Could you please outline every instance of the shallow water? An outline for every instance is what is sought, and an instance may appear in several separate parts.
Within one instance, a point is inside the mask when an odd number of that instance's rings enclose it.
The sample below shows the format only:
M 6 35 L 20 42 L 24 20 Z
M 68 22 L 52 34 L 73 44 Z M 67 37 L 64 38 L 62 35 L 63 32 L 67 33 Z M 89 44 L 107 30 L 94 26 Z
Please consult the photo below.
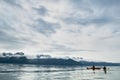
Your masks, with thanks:
M 91 70 L 87 70 L 86 67 L 76 66 L 72 67 L 74 66 L 69 67 L 65 66 L 47 66 L 41 65 L 43 66 L 31 65 L 25 65 L 9 64 L 0 64 L 0 80 L 120 80 L 120 75 L 119 77 L 120 71 L 120 66 L 110 66 L 106 67 L 110 69 L 107 69 L 107 73 L 105 74 L 103 70 L 97 70 L 93 71 Z

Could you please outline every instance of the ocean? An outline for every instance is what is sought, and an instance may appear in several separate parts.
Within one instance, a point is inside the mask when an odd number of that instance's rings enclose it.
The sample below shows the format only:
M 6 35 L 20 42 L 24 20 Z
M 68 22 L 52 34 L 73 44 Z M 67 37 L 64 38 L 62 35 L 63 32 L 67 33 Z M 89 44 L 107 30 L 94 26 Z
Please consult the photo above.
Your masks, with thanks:
M 120 66 L 107 66 L 107 73 L 106 73 L 102 70 L 94 70 L 96 71 L 91 70 L 87 70 L 85 66 L 81 67 L 83 66 L 53 66 L 37 65 L 29 65 L 23 64 L 25 65 L 21 64 L 0 64 L 0 80 L 120 80 Z

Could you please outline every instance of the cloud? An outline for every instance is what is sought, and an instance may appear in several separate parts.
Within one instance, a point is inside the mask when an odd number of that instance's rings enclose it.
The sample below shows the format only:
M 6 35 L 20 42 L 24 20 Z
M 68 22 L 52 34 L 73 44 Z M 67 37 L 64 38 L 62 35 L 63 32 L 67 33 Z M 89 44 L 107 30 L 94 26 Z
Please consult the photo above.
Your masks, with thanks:
M 95 52 L 97 50 L 91 50 L 79 49 L 70 48 L 69 46 L 58 44 L 52 43 L 54 44 L 50 44 L 54 47 L 50 49 L 53 51 L 54 53 L 54 51 L 61 52 L 77 52 L 86 51 Z
M 35 53 L 45 52 L 55 55 L 59 54 L 63 55 L 82 56 L 87 58 L 91 58 L 93 57 L 97 59 L 102 59 L 104 56 L 104 60 L 109 54 L 109 59 L 105 59 L 107 60 L 116 61 L 120 61 L 119 59 L 113 60 L 112 56 L 115 54 L 115 55 L 119 56 L 120 39 L 120 35 L 119 24 L 120 26 L 119 1 L 117 0 L 90 0 L 92 1 L 86 0 L 33 0 L 26 1 L 24 0 L 1 0 L 0 3 L 0 43 L 1 41 L 0 47 L 2 51 L 15 51 L 19 50 L 28 53 L 28 54 Z
M 120 15 L 118 14 L 120 10 L 119 10 L 118 6 L 119 8 L 119 2 L 118 4 L 117 0 L 113 1 L 115 0 L 106 1 L 108 0 L 103 1 L 105 0 L 100 1 L 98 0 L 87 1 L 81 0 L 69 0 L 69 4 L 71 5 L 70 10 L 67 15 L 68 16 L 62 17 L 62 20 L 68 24 L 74 24 L 87 25 L 92 24 L 103 25 L 108 23 L 120 21 L 120 19 L 118 18 Z
M 52 23 L 45 21 L 41 19 L 36 20 L 37 23 L 34 25 L 33 23 L 32 28 L 41 33 L 47 36 L 48 36 L 56 32 L 57 31 L 55 30 L 60 28 L 60 25 L 56 23 Z
M 110 6 L 108 7 L 113 6 L 117 6 L 115 5 L 120 6 L 119 3 L 120 5 L 119 1 L 120 2 L 119 0 L 100 0 L 102 1 L 96 0 L 92 0 L 91 4 L 92 3 L 93 3 L 97 5 L 98 7 L 100 4 L 101 7 L 106 6 L 106 7 Z M 109 1 L 109 2 L 108 3 L 108 1 Z
M 43 6 L 38 7 L 40 8 L 33 8 L 33 10 L 34 10 L 39 14 L 37 15 L 41 15 L 44 16 L 48 14 L 48 10 Z
M 14 0 L 1 0 L 4 1 L 6 3 L 11 6 L 15 6 L 21 8 L 20 1 Z
M 109 23 L 117 20 L 114 19 L 104 18 L 97 18 L 93 19 L 95 18 L 90 19 L 88 18 L 84 19 L 78 18 L 78 19 L 75 17 L 70 17 L 66 18 L 63 20 L 69 24 L 79 24 L 83 25 L 96 24 L 104 24 Z

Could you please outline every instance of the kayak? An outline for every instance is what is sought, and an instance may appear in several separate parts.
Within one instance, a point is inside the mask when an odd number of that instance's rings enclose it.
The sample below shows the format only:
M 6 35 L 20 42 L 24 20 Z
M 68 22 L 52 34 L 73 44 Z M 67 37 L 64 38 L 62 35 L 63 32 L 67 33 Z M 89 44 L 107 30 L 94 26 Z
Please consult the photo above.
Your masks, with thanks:
M 94 69 L 95 70 L 100 70 L 102 68 L 97 67 L 95 68 Z M 92 69 L 93 70 L 93 68 L 86 67 L 88 68 L 86 69 Z

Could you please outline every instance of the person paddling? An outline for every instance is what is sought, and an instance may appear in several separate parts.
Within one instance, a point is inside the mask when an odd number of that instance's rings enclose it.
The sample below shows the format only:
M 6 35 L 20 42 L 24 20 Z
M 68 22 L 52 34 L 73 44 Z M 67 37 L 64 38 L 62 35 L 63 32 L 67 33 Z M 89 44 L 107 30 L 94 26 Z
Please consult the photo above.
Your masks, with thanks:
M 94 72 L 95 69 L 95 66 L 93 64 L 92 68 Z
M 107 69 L 105 65 L 103 68 L 104 73 L 106 74 L 107 73 Z

